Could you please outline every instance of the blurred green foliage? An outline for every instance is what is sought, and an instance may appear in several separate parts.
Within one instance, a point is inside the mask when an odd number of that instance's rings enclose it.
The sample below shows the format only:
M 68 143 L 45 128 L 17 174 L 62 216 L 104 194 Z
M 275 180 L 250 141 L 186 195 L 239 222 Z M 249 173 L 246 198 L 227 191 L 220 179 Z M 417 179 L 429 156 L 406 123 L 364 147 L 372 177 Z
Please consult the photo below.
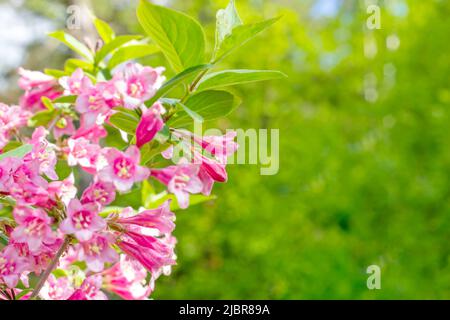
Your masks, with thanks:
M 223 68 L 279 69 L 289 75 L 289 79 L 245 85 L 235 91 L 244 98 L 240 108 L 227 119 L 210 125 L 222 128 L 280 128 L 280 170 L 276 176 L 261 176 L 259 167 L 254 165 L 233 165 L 229 167 L 229 183 L 215 187 L 218 200 L 177 213 L 178 263 L 171 276 L 159 279 L 153 297 L 157 299 L 385 299 L 450 298 L 450 162 L 449 133 L 450 82 L 449 1 L 378 1 L 381 7 L 381 30 L 368 30 L 366 25 L 368 1 L 338 1 L 337 10 L 331 14 L 319 6 L 325 1 L 275 0 L 238 0 L 237 5 L 242 19 L 247 22 L 283 15 L 277 24 L 222 63 Z M 98 16 L 109 22 L 120 32 L 139 30 L 133 11 L 133 1 L 91 1 Z M 215 11 L 226 6 L 227 0 L 176 0 L 167 5 L 197 17 L 206 27 L 209 44 L 214 43 Z M 368 290 L 366 268 L 373 264 L 379 265 L 382 271 L 381 290 Z M 35 11 L 44 1 L 27 1 Z M 161 56 L 144 61 L 153 64 L 162 63 Z M 34 67 L 32 59 L 25 66 Z

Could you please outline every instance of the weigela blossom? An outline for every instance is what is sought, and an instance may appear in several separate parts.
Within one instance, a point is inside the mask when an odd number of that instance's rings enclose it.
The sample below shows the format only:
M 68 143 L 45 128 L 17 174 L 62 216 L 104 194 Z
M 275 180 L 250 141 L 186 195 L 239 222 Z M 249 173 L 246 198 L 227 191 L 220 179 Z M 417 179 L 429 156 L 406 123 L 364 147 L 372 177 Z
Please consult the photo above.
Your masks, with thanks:
M 200 169 L 198 165 L 190 164 L 181 164 L 177 166 L 172 166 L 162 169 L 156 169 L 152 170 L 151 175 L 167 186 L 169 192 L 173 193 L 176 197 L 181 208 L 187 208 L 189 205 L 189 194 L 199 193 L 203 190 L 203 186 L 202 182 L 198 176 L 199 170 Z
M 153 96 L 162 84 L 165 78 L 160 75 L 164 72 L 164 68 L 157 68 L 145 67 L 135 63 L 127 63 L 115 68 L 114 73 L 113 82 L 117 90 L 121 97 L 124 107 L 130 109 L 134 109 L 138 107 Z
M 7 145 L 12 135 L 15 131 L 17 133 L 19 129 L 27 125 L 27 122 L 32 113 L 17 106 L 7 106 L 6 104 L 0 103 L 0 150 Z
M 99 171 L 98 176 L 101 181 L 113 183 L 118 191 L 125 192 L 130 190 L 135 182 L 139 182 L 148 178 L 150 173 L 149 169 L 139 165 L 140 161 L 140 152 L 138 148 L 134 146 L 130 146 L 125 153 L 113 148 L 109 148 L 104 151 L 104 155 L 108 163 L 109 164 Z
M 122 255 L 119 262 L 115 264 L 110 268 L 102 272 L 103 280 L 103 287 L 107 290 L 116 294 L 126 300 L 143 300 L 148 298 L 148 297 L 154 289 L 154 277 L 151 277 L 147 284 L 147 270 L 136 260 L 128 256 Z
M 149 271 L 154 275 L 159 274 L 164 267 L 175 264 L 174 243 L 170 232 L 173 230 L 173 222 L 174 216 L 170 209 L 170 202 L 166 202 L 160 208 L 153 210 L 148 210 L 135 214 L 133 208 L 127 208 L 122 211 L 117 219 L 112 222 L 120 232 L 117 244 L 120 249 L 125 253 L 138 261 Z
M 115 188 L 113 184 L 108 182 L 98 181 L 94 181 L 84 192 L 82 196 L 81 201 L 83 204 L 88 203 L 94 203 L 102 207 L 106 206 L 113 202 L 116 196 Z
M 164 123 L 161 116 L 165 111 L 163 106 L 157 102 L 152 107 L 145 110 L 137 127 L 136 132 L 136 144 L 139 149 L 145 144 L 151 141 L 160 130 L 164 127 Z
M 89 269 L 94 272 L 99 272 L 103 270 L 105 263 L 115 263 L 118 259 L 118 253 L 110 246 L 115 242 L 115 238 L 112 234 L 108 233 L 95 233 L 89 240 L 80 242 L 80 249 L 79 256 L 80 260 L 85 261 Z
M 4 282 L 8 287 L 13 288 L 17 285 L 20 276 L 27 268 L 28 264 L 26 259 L 19 256 L 18 252 L 11 246 L 7 246 L 0 254 L 0 280 Z
M 19 67 L 19 73 L 20 77 L 19 81 L 19 85 L 25 92 L 20 101 L 21 107 L 25 110 L 29 110 L 33 111 L 40 110 L 45 110 L 46 108 L 41 99 L 42 97 L 46 97 L 52 100 L 62 96 L 62 91 L 58 88 L 58 84 L 56 79 L 50 76 L 40 72 L 27 70 Z
M 44 244 L 50 245 L 54 243 L 57 239 L 51 228 L 52 219 L 41 209 L 32 209 L 28 207 L 16 207 L 14 211 L 14 217 L 18 225 L 11 234 L 11 238 L 18 243 L 26 243 L 31 253 L 35 254 L 40 253 Z
M 66 234 L 74 234 L 77 239 L 81 241 L 87 241 L 91 239 L 95 232 L 105 229 L 106 223 L 98 214 L 98 208 L 94 203 L 83 204 L 77 199 L 72 199 L 67 208 L 67 218 L 61 223 L 60 228 L 61 231 Z

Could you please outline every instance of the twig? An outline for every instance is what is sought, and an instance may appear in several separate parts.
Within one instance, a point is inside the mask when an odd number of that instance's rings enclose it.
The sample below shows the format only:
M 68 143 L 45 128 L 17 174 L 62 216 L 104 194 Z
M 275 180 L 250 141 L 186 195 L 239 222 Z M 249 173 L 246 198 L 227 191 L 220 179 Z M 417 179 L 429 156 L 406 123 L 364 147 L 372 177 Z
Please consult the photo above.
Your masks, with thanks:
M 50 274 L 53 270 L 59 261 L 60 258 L 64 253 L 67 249 L 72 239 L 71 237 L 67 236 L 66 237 L 63 243 L 56 254 L 51 261 L 47 268 L 41 276 L 40 275 L 39 281 L 32 293 L 30 297 L 30 300 L 36 298 L 46 281 Z

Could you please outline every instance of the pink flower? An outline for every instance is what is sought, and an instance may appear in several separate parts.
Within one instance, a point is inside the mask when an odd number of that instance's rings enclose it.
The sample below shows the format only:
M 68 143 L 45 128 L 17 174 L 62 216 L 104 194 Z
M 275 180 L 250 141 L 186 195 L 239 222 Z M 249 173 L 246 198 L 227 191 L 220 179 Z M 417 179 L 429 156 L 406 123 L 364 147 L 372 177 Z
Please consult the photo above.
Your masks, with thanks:
M 75 105 L 75 109 L 84 116 L 84 126 L 88 128 L 97 125 L 101 125 L 112 113 L 112 108 L 120 106 L 121 102 L 117 92 L 112 82 L 99 82 L 93 87 L 86 88 L 78 97 Z
M 60 228 L 61 231 L 66 234 L 74 234 L 79 241 L 86 241 L 90 240 L 95 232 L 99 231 L 104 229 L 106 225 L 105 221 L 98 215 L 98 209 L 96 205 L 91 203 L 82 205 L 79 200 L 73 199 L 69 204 L 67 211 L 67 218 L 61 223 Z
M 132 257 L 138 261 L 148 270 L 154 274 L 159 274 L 164 267 L 175 264 L 173 246 L 168 235 L 161 238 L 157 238 L 152 236 L 149 236 L 136 232 L 131 231 L 126 233 L 126 235 L 117 244 L 124 253 Z
M 8 287 L 13 288 L 17 285 L 20 276 L 22 272 L 26 270 L 28 265 L 26 259 L 19 256 L 18 252 L 11 246 L 7 246 L 0 254 L 0 278 Z
M 88 140 L 82 137 L 77 139 L 68 139 L 68 157 L 67 161 L 69 166 L 74 166 L 79 165 L 88 172 L 95 175 L 97 168 L 97 162 L 99 154 L 101 149 L 99 145 L 95 144 L 91 144 Z
M 143 104 L 144 102 L 154 96 L 157 90 L 161 85 L 165 78 L 160 76 L 165 68 L 158 68 L 154 69 L 150 67 L 144 67 L 136 63 L 128 63 L 116 68 L 113 80 L 114 84 L 122 98 L 124 107 L 130 109 L 136 108 Z
M 114 243 L 115 239 L 111 234 L 103 233 L 105 234 L 95 233 L 88 241 L 80 242 L 80 260 L 85 261 L 89 269 L 94 272 L 99 272 L 103 270 L 105 263 L 115 263 L 118 259 L 118 255 L 116 251 L 110 247 Z
M 200 164 L 200 171 L 202 174 L 206 174 L 210 176 L 214 181 L 221 182 L 226 182 L 228 178 L 227 173 L 225 169 L 225 164 L 222 164 L 219 160 L 209 158 L 195 151 L 194 152 L 194 162 Z
M 49 183 L 48 187 L 48 191 L 51 198 L 56 202 L 60 200 L 67 206 L 71 200 L 75 197 L 77 193 L 77 189 L 75 186 L 75 182 L 73 172 L 69 177 L 61 181 L 54 181 Z
M 81 68 L 79 68 L 74 71 L 70 77 L 66 76 L 67 77 L 61 77 L 59 80 L 60 85 L 65 89 L 65 95 L 80 95 L 86 90 L 93 86 L 91 80 L 86 76 Z
M 25 162 L 21 161 L 21 164 L 13 169 L 9 174 L 10 177 L 8 193 L 15 199 L 18 205 L 35 205 L 46 206 L 49 198 L 47 190 L 48 186 L 48 182 L 39 175 L 40 164 L 38 160 L 32 160 Z
M 177 129 L 172 133 L 176 136 L 182 139 L 189 141 L 193 138 L 193 141 L 199 145 L 209 154 L 217 158 L 223 162 L 225 162 L 226 158 L 236 152 L 238 148 L 238 144 L 234 141 L 237 134 L 235 131 L 228 131 L 225 135 L 221 136 L 199 136 L 195 135 L 191 132 L 184 130 Z
M 141 119 L 137 127 L 136 131 L 136 135 L 137 147 L 140 148 L 145 144 L 151 141 L 160 130 L 164 127 L 164 123 L 161 117 L 161 113 L 164 112 L 163 106 L 158 102 L 148 109 L 145 109 Z
M 36 254 L 40 253 L 42 251 L 44 244 L 50 245 L 54 243 L 57 239 L 51 228 L 52 219 L 41 209 L 33 209 L 26 207 L 16 207 L 14 210 L 14 217 L 18 225 L 12 233 L 11 238 L 18 243 L 26 243 L 31 253 Z
M 119 262 L 112 267 L 106 270 L 102 273 L 103 279 L 103 287 L 107 290 L 112 292 L 127 300 L 141 300 L 145 299 L 150 295 L 154 288 L 154 278 L 151 277 L 148 284 L 146 284 L 146 280 L 148 272 L 137 260 L 125 255 L 121 255 Z
M 130 146 L 125 153 L 113 148 L 108 148 L 105 153 L 105 156 L 108 162 L 108 165 L 98 172 L 98 176 L 101 181 L 113 183 L 117 190 L 124 192 L 130 190 L 134 183 L 147 179 L 149 175 L 149 169 L 141 166 L 139 166 L 140 160 L 140 153 L 138 148 L 134 146 Z
M 108 300 L 107 296 L 100 290 L 102 285 L 102 279 L 100 275 L 94 275 L 85 279 L 81 285 L 67 300 Z
M 90 118 L 86 115 L 82 115 L 81 118 L 80 122 L 80 126 L 73 136 L 72 135 L 72 139 L 85 138 L 90 141 L 94 143 L 98 143 L 100 139 L 105 137 L 107 136 L 107 132 L 102 126 L 95 123 L 93 124 L 88 121 L 86 121 Z
M 31 113 L 22 109 L 21 107 L 17 106 L 8 106 L 0 102 L 0 149 L 2 149 L 9 141 L 11 134 L 16 131 L 22 127 L 26 126 Z
M 24 109 L 31 110 L 45 110 L 46 108 L 44 104 L 42 103 L 41 98 L 46 97 L 52 100 L 58 98 L 62 93 L 58 88 L 56 79 L 43 73 L 36 71 L 31 71 L 19 68 L 19 73 L 20 77 L 19 81 L 19 85 L 24 91 L 25 89 L 25 94 L 21 98 L 20 104 Z
M 57 159 L 54 145 L 49 143 L 46 137 L 48 135 L 48 131 L 43 127 L 39 127 L 33 132 L 32 138 L 29 142 L 33 147 L 33 151 L 24 157 L 25 161 L 37 159 L 40 165 L 39 168 L 39 172 L 45 174 L 49 178 L 57 181 L 58 177 L 55 171 L 55 167 L 57 162 Z
M 135 215 L 133 208 L 125 208 L 119 215 L 118 219 L 111 221 L 121 230 L 117 244 L 121 250 L 141 263 L 145 268 L 151 272 L 154 277 L 165 267 L 175 264 L 174 243 L 173 238 L 170 234 L 174 227 L 173 221 L 174 216 L 169 209 L 169 202 L 165 202 L 159 209 L 145 211 Z
M 0 191 L 5 192 L 10 192 L 9 188 L 10 188 L 12 183 L 14 183 L 12 177 L 12 173 L 16 171 L 22 164 L 22 160 L 21 160 L 17 158 L 5 158 L 1 160 L 0 161 Z
M 40 298 L 44 300 L 66 300 L 74 293 L 74 289 L 70 280 L 66 277 L 61 277 L 57 278 L 51 273 L 41 290 L 39 294 Z
M 126 216 L 122 213 L 120 217 L 115 221 L 123 226 L 130 225 L 134 225 L 142 227 L 158 229 L 161 233 L 168 233 L 172 232 L 175 227 L 174 221 L 175 217 L 174 213 L 170 211 L 170 201 L 167 201 L 157 209 L 149 210 L 145 210 L 136 214 L 131 209 L 132 215 Z
M 84 192 L 80 201 L 84 204 L 89 203 L 94 203 L 102 207 L 108 205 L 113 202 L 116 196 L 115 188 L 113 184 L 111 183 L 100 181 L 96 181 L 91 184 Z
M 150 172 L 152 176 L 160 181 L 168 187 L 168 191 L 174 194 L 178 201 L 180 208 L 187 208 L 189 205 L 189 193 L 193 194 L 201 192 L 203 189 L 203 185 L 198 176 L 199 168 L 197 165 L 189 164 L 181 164 L 177 166 L 172 166 L 162 169 L 154 169 Z

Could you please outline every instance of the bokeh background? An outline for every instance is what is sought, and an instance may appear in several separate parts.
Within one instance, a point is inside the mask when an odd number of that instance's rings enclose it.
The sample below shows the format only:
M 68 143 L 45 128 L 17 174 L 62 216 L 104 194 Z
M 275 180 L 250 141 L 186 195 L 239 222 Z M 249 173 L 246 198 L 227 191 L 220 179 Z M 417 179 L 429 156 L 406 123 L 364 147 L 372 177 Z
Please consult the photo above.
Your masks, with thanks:
M 171 276 L 159 279 L 153 298 L 158 299 L 383 299 L 450 298 L 450 148 L 449 140 L 450 74 L 450 2 L 446 0 L 411 1 L 401 0 L 367 1 L 346 0 L 236 0 L 241 18 L 247 23 L 283 14 L 282 20 L 222 63 L 219 68 L 279 69 L 290 76 L 286 80 L 246 85 L 235 89 L 244 97 L 243 105 L 232 115 L 212 125 L 222 128 L 280 128 L 280 170 L 276 176 L 261 176 L 258 165 L 235 165 L 229 167 L 229 183 L 215 187 L 216 201 L 193 207 L 177 215 L 178 263 Z M 113 0 L 80 1 L 0 0 L 0 101 L 12 103 L 18 99 L 16 68 L 20 65 L 37 70 L 47 67 L 60 68 L 70 52 L 46 36 L 47 31 L 64 28 L 69 4 L 84 3 L 92 7 L 97 16 L 111 23 L 118 33 L 140 32 L 134 11 L 137 1 Z M 206 28 L 211 49 L 214 37 L 215 12 L 227 4 L 228 0 L 159 0 L 155 2 L 184 11 L 199 19 Z M 367 7 L 370 3 L 381 6 L 381 30 L 370 30 L 366 27 Z M 379 265 L 382 271 L 381 290 L 368 290 L 366 268 L 373 264 Z M 163 62 L 159 55 L 142 62 L 155 65 Z M 88 38 L 93 32 L 87 25 L 81 34 Z

